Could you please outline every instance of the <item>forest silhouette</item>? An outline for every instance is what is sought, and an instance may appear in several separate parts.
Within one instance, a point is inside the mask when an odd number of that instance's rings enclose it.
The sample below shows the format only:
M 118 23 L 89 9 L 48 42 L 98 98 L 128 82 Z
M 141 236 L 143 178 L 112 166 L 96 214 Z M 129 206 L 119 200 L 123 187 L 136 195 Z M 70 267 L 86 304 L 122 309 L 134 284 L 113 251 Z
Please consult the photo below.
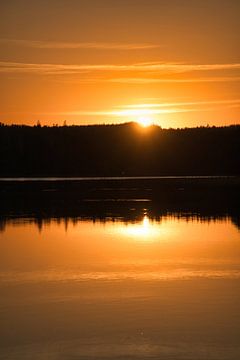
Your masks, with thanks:
M 0 177 L 63 176 L 69 177 L 76 176 L 161 176 L 172 175 L 176 176 L 191 175 L 239 175 L 240 169 L 240 125 L 235 125 L 224 127 L 205 127 L 178 129 L 163 129 L 158 126 L 151 126 L 145 129 L 134 123 L 115 125 L 69 126 L 41 126 L 39 122 L 37 126 L 13 125 L 0 124 Z

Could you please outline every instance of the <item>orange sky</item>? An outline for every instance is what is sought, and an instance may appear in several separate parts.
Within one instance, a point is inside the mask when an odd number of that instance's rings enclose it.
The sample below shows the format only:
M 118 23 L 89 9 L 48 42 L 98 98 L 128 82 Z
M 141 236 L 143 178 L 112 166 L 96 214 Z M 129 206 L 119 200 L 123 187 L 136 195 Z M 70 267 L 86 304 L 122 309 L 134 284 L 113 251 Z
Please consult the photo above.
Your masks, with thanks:
M 0 121 L 6 123 L 36 124 L 38 119 L 43 124 L 63 123 L 64 119 L 69 124 L 114 123 L 139 120 L 145 118 L 164 127 L 183 127 L 187 126 L 240 124 L 240 96 L 239 92 L 240 72 L 239 44 L 240 40 L 239 18 L 240 4 L 237 0 L 62 0 L 10 0 L 1 2 L 0 7 L 1 18 L 0 31 Z

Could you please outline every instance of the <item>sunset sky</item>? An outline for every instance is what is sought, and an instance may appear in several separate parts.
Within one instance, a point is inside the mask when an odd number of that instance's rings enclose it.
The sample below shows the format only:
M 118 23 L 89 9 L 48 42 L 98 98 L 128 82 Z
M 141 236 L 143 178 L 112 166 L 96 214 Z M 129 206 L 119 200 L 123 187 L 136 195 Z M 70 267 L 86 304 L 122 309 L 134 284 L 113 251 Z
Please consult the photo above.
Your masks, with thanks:
M 240 8 L 240 0 L 20 0 L 9 0 L 0 2 L 1 23 L 0 29 L 0 121 L 5 123 L 34 124 L 39 120 L 43 124 L 63 124 L 64 120 L 69 124 L 117 123 L 146 119 L 163 127 L 188 127 L 204 125 L 219 125 L 240 124 L 240 24 L 239 20 Z

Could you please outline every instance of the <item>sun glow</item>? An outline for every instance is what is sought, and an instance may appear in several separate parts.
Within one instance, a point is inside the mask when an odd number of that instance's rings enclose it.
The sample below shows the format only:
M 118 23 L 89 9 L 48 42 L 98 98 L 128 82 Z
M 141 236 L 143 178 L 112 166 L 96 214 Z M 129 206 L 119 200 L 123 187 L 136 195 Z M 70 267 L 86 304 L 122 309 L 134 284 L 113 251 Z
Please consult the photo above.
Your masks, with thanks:
M 147 127 L 152 125 L 153 123 L 153 121 L 148 117 L 141 117 L 139 118 L 138 118 L 137 122 L 143 127 Z
M 149 218 L 146 214 L 140 223 L 132 224 L 128 224 L 127 226 L 121 227 L 121 232 L 126 236 L 128 236 L 136 239 L 137 240 L 141 239 L 142 240 L 147 240 L 149 241 L 158 238 L 159 234 L 159 228 L 155 224 L 151 223 Z

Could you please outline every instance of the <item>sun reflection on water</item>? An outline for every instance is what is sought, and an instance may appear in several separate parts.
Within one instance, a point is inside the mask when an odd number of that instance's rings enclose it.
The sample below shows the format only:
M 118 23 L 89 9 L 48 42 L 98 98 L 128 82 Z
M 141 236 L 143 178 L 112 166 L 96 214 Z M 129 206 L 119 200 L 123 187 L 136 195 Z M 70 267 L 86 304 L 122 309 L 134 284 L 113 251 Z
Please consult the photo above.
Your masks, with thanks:
M 130 223 L 122 225 L 118 228 L 118 232 L 122 234 L 123 235 L 133 238 L 137 240 L 146 241 L 156 241 L 162 233 L 161 224 L 157 224 L 153 221 L 151 221 L 147 215 L 144 215 L 144 216 L 141 222 L 132 224 Z

